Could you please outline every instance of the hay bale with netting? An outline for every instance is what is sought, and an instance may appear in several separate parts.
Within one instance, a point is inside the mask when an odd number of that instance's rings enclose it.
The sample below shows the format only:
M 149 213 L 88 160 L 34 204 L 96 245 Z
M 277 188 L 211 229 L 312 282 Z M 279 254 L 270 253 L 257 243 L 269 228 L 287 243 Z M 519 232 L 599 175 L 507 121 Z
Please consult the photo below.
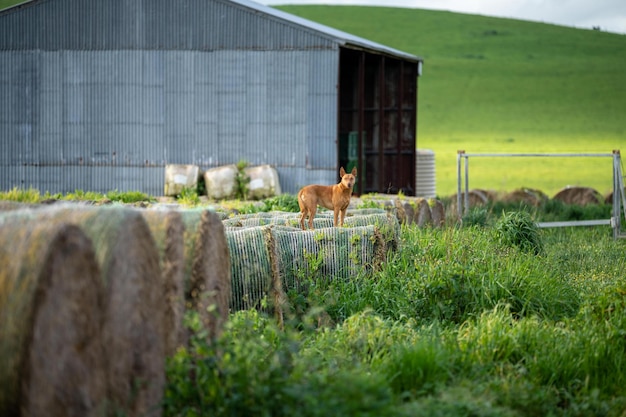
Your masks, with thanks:
M 91 241 L 80 228 L 61 222 L 42 222 L 6 213 L 0 216 L 0 359 L 0 415 L 29 415 L 34 416 L 57 415 L 94 416 L 101 415 L 106 402 L 107 386 L 102 323 L 103 317 L 103 286 L 100 280 L 100 273 Z
M 577 205 L 601 204 L 604 199 L 598 191 L 590 187 L 568 186 L 557 193 L 553 198 L 566 204 Z
M 275 243 L 270 232 L 271 226 L 260 226 L 262 227 L 238 228 L 226 228 L 226 236 L 231 256 L 232 278 L 232 293 L 231 310 L 236 311 L 252 309 L 257 309 L 274 313 L 280 322 L 282 318 L 282 306 L 284 302 L 284 296 L 275 257 Z
M 239 215 L 223 220 L 223 224 L 227 227 L 254 227 L 272 225 L 279 225 L 295 227 L 299 227 L 300 215 L 299 213 L 289 212 L 283 212 L 274 211 L 270 212 L 264 212 L 249 214 Z
M 161 281 L 160 286 L 163 291 L 164 346 L 166 357 L 172 356 L 178 347 L 186 345 L 187 341 L 186 334 L 183 324 L 183 320 L 185 304 L 184 283 L 184 225 L 180 213 L 170 210 L 140 210 L 149 227 L 158 249 L 161 274 Z
M 211 338 L 215 338 L 219 336 L 228 317 L 231 294 L 231 261 L 228 244 L 226 239 L 224 227 L 220 218 L 216 213 L 206 209 L 180 210 L 185 227 L 184 240 L 185 244 L 184 253 L 185 296 L 186 302 L 186 308 L 197 311 Z
M 356 210 L 350 213 L 350 215 L 345 218 L 344 226 L 349 227 L 357 227 L 370 225 L 375 226 L 378 231 L 381 235 L 385 243 L 385 248 L 393 251 L 397 250 L 400 242 L 400 224 L 396 216 L 391 212 L 383 210 L 377 210 L 375 211 L 370 209 L 366 211 Z
M 378 228 L 372 225 L 339 228 L 335 227 L 304 231 L 294 228 L 276 226 L 271 228 L 271 233 L 274 239 L 275 254 L 284 292 L 295 291 L 299 292 L 305 291 L 310 280 L 333 279 L 348 279 L 362 273 L 370 273 L 378 269 L 386 257 L 387 252 L 384 239 Z
M 164 335 L 162 307 L 164 302 L 160 279 L 159 260 L 156 245 L 144 218 L 136 210 L 122 207 L 91 207 L 64 204 L 32 211 L 34 222 L 63 222 L 78 225 L 92 241 L 100 270 L 102 283 L 105 288 L 103 329 L 107 368 L 108 397 L 111 411 L 137 415 L 158 416 L 165 386 L 165 372 Z
M 415 223 L 420 227 L 425 227 L 433 224 L 433 218 L 431 208 L 427 200 L 422 198 L 418 201 L 417 206 L 415 213 Z

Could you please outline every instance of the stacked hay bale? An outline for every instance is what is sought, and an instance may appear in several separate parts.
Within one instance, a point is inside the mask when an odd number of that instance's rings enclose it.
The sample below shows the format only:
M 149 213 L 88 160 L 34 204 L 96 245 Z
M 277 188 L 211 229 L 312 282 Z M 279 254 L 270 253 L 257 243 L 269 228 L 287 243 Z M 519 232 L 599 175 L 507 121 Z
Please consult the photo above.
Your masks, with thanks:
M 3 214 L 0 219 L 0 334 L 0 415 L 99 415 L 105 405 L 107 391 L 104 335 L 102 330 L 104 291 L 94 250 L 90 240 L 78 227 L 60 222 L 37 222 L 21 216 Z
M 134 415 L 160 415 L 159 407 L 165 384 L 165 366 L 163 314 L 158 251 L 150 231 L 143 217 L 137 211 L 120 207 L 82 208 L 66 206 L 51 210 L 42 210 L 36 221 L 65 222 L 80 226 L 93 243 L 102 274 L 101 278 L 105 291 L 103 332 L 108 361 L 107 368 L 108 395 L 112 408 Z
M 114 414 L 160 416 L 165 382 L 165 357 L 186 341 L 182 326 L 185 283 L 191 297 L 188 301 L 192 307 L 200 310 L 211 337 L 218 335 L 228 314 L 230 295 L 230 259 L 222 222 L 219 216 L 206 210 L 176 212 L 169 210 L 139 210 L 120 206 L 100 207 L 72 204 L 57 204 L 48 207 L 5 203 L 0 210 L 0 302 L 0 415 L 99 415 Z
M 284 302 L 284 295 L 279 273 L 277 269 L 273 236 L 269 226 L 254 226 L 252 227 L 226 228 L 226 235 L 231 256 L 232 292 L 231 310 L 236 311 L 250 309 L 260 309 L 274 312 L 279 322 L 282 322 L 282 306 Z
M 306 288 L 307 283 L 311 281 L 338 279 L 348 279 L 361 273 L 368 273 L 377 269 L 385 259 L 386 253 L 385 241 L 377 228 L 372 225 L 337 228 L 333 227 L 304 231 L 294 228 L 274 226 L 271 231 L 274 240 L 279 272 L 284 290 L 288 292 L 292 290 L 300 291 Z
M 75 205 L 63 205 L 47 209 L 14 211 L 5 215 L 30 224 L 71 225 L 79 227 L 92 242 L 96 260 L 100 270 L 98 287 L 102 290 L 102 318 L 101 322 L 102 341 L 105 351 L 107 406 L 111 412 L 124 412 L 130 414 L 159 415 L 165 380 L 164 332 L 161 301 L 162 297 L 159 280 L 160 275 L 157 250 L 149 229 L 140 214 L 131 209 L 111 208 L 79 207 Z M 58 325 L 52 331 L 61 332 L 63 325 Z M 53 355 L 46 359 L 53 362 L 57 358 Z
M 302 230 L 299 223 L 300 213 L 275 212 L 236 216 L 225 220 L 227 238 L 231 254 L 233 288 L 232 311 L 251 308 L 263 308 L 273 311 L 281 321 L 287 291 L 304 291 L 306 286 L 303 281 L 313 279 L 347 279 L 360 273 L 368 273 L 376 269 L 385 260 L 388 250 L 394 250 L 398 247 L 400 226 L 395 215 L 382 209 L 349 210 L 344 222 L 344 227 L 333 228 L 333 213 L 329 211 L 320 211 L 314 220 L 314 230 Z
M 215 212 L 204 209 L 179 211 L 185 225 L 184 242 L 184 274 L 186 307 L 198 312 L 203 323 L 212 338 L 218 337 L 228 316 L 231 290 L 231 270 L 229 250 L 224 231 L 224 226 L 220 218 Z
M 184 283 L 184 242 L 183 238 L 185 228 L 180 213 L 172 210 L 139 210 L 149 227 L 155 241 L 159 255 L 161 278 L 160 286 L 163 292 L 162 298 L 163 302 L 164 334 L 164 351 L 166 356 L 172 356 L 178 347 L 186 345 L 187 340 L 183 325 L 183 319 L 185 306 Z

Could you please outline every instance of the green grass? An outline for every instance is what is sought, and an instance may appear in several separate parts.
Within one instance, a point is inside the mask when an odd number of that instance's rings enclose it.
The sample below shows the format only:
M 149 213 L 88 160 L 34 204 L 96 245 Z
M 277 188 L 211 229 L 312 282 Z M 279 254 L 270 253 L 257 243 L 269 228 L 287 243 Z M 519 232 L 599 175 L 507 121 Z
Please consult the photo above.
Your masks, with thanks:
M 619 416 L 626 407 L 626 338 L 626 293 L 624 241 L 614 241 L 606 228 L 539 230 L 543 251 L 538 255 L 503 241 L 492 228 L 470 227 L 440 230 L 403 227 L 403 244 L 376 275 L 341 283 L 331 279 L 317 293 L 308 318 L 299 324 L 289 320 L 281 331 L 273 320 L 253 310 L 232 315 L 220 340 L 208 345 L 198 321 L 191 320 L 194 335 L 190 349 L 181 349 L 168 362 L 168 383 L 163 411 L 165 416 L 191 415 L 416 416 L 579 416 L 590 415 Z M 320 309 L 332 318 L 333 325 L 321 328 L 316 325 Z M 523 220 L 518 227 L 526 230 Z
M 626 72 L 623 67 L 626 50 L 626 36 L 523 21 L 429 10 L 349 6 L 281 6 L 280 9 L 425 58 L 423 76 L 419 79 L 418 147 L 435 150 L 437 191 L 440 196 L 456 193 L 456 156 L 459 149 L 469 152 L 596 152 L 609 153 L 614 149 L 626 149 L 626 126 L 623 121 L 626 105 Z M 566 185 L 592 186 L 604 194 L 611 189 L 611 159 L 499 159 L 471 160 L 470 187 L 510 191 L 523 186 L 542 190 L 551 196 Z

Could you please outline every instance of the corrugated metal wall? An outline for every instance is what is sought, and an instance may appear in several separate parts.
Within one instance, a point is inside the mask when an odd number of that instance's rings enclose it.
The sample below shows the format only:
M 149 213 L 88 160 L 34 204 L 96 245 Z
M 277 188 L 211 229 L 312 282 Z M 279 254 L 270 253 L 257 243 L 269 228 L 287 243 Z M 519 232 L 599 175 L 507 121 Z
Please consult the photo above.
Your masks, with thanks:
M 188 0 L 177 1 L 165 0 L 41 0 L 0 14 L 0 189 L 32 186 L 43 191 L 64 192 L 80 189 L 103 192 L 110 190 L 137 190 L 156 195 L 162 194 L 165 163 L 197 164 L 205 168 L 245 160 L 254 165 L 268 163 L 277 166 L 283 190 L 296 193 L 298 187 L 311 182 L 335 182 L 336 160 L 338 46 L 324 37 L 224 1 Z

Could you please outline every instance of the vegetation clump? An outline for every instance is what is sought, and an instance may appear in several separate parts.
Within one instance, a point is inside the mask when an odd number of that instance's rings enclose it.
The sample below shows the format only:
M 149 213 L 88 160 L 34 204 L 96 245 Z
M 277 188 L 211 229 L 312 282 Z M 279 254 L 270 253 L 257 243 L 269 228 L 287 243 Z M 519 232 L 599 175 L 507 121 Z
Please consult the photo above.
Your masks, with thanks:
M 164 415 L 329 415 L 362 416 L 492 415 L 505 416 L 564 415 L 619 415 L 626 405 L 626 364 L 624 356 L 626 325 L 624 242 L 613 240 L 607 229 L 592 228 L 541 230 L 542 256 L 513 245 L 504 245 L 489 227 L 473 227 L 436 229 L 402 226 L 400 247 L 374 276 L 337 280 L 318 280 L 299 305 L 306 308 L 279 326 L 274 319 L 255 309 L 233 313 L 219 341 L 208 345 L 200 325 L 190 319 L 195 336 L 188 348 L 180 349 L 168 362 L 168 383 L 163 409 Z M 528 226 L 526 217 L 510 215 L 513 230 Z

